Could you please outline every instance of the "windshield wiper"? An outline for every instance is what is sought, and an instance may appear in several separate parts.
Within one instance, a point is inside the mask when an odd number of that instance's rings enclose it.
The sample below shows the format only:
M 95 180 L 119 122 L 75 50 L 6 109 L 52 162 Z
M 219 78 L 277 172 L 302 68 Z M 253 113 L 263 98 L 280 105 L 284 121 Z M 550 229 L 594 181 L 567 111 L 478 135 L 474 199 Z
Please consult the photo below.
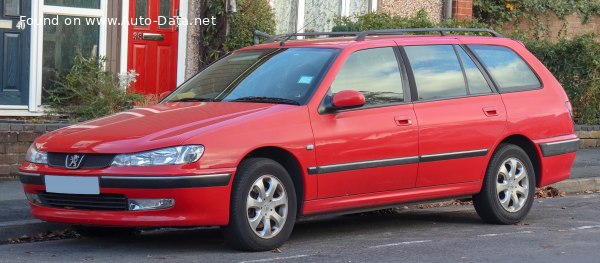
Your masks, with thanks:
M 207 98 L 181 98 L 183 99 L 171 100 L 167 102 L 214 102 L 219 100 Z
M 294 105 L 302 105 L 298 102 L 294 100 L 282 98 L 273 97 L 255 96 L 250 96 L 248 97 L 243 97 L 232 100 L 231 102 L 247 102 L 268 103 L 285 104 Z

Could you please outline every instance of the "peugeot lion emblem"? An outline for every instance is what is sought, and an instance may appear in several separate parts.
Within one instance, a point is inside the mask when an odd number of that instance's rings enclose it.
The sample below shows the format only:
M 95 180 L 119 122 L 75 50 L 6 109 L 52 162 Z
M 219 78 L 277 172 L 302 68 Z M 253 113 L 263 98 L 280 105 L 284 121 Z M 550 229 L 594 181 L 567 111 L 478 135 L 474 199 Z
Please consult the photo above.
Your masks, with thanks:
M 67 154 L 65 162 L 65 165 L 67 169 L 78 169 L 84 157 L 84 155 L 76 154 Z

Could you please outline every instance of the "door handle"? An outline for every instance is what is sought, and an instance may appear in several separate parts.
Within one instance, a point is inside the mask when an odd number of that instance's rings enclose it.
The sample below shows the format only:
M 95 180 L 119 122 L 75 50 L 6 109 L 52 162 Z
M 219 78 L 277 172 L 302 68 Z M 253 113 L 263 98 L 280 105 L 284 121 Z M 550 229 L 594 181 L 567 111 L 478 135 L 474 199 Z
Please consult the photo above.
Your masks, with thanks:
M 403 116 L 397 116 L 394 118 L 396 125 L 401 126 L 408 126 L 412 125 L 412 121 L 409 117 Z
M 484 107 L 483 110 L 484 114 L 489 117 L 498 116 L 499 114 L 496 108 L 494 107 Z

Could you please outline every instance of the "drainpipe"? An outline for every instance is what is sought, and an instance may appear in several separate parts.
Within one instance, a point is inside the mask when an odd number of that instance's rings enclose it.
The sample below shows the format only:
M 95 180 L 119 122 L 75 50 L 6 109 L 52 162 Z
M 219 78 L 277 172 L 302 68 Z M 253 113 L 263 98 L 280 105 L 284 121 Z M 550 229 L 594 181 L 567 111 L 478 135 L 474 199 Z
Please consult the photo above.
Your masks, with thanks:
M 451 19 L 452 17 L 452 4 L 453 0 L 443 0 L 444 2 L 444 18 L 447 19 Z
M 225 35 L 226 39 L 228 37 L 230 32 L 230 28 L 229 13 L 236 13 L 237 11 L 237 1 L 235 0 L 227 0 L 225 4 Z

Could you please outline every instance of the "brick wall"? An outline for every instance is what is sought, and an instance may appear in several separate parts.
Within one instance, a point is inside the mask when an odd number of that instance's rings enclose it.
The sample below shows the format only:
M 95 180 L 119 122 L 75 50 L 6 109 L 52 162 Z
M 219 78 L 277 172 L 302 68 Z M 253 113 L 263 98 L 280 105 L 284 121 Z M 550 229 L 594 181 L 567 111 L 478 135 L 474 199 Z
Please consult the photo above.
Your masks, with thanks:
M 442 18 L 443 10 L 443 1 L 439 0 L 379 0 L 378 5 L 378 12 L 388 13 L 394 15 L 399 15 L 403 17 L 410 17 L 416 14 L 421 9 L 425 10 L 428 14 L 431 20 L 435 22 L 441 22 Z
M 19 167 L 23 161 L 26 151 L 35 138 L 47 132 L 52 131 L 69 125 L 67 124 L 31 124 L 9 123 L 0 123 L 0 178 L 14 176 L 17 174 Z
M 576 36 L 587 33 L 594 33 L 600 36 L 600 17 L 591 17 L 587 24 L 583 24 L 580 16 L 576 14 L 570 15 L 565 18 L 567 26 L 563 28 L 564 22 L 557 17 L 554 13 L 548 13 L 542 20 L 544 24 L 548 24 L 548 36 L 544 35 L 543 37 L 549 40 L 556 41 L 560 39 L 559 35 L 568 39 L 570 39 Z M 502 28 L 507 32 L 513 32 L 516 28 L 523 32 L 527 32 L 530 30 L 535 30 L 536 26 L 536 22 L 525 19 L 516 27 L 514 23 L 506 23 Z
M 576 133 L 579 137 L 581 140 L 581 148 L 600 148 L 600 127 L 599 125 L 591 126 L 583 125 L 579 126 L 580 125 L 576 126 L 577 131 Z
M 453 18 L 460 21 L 471 20 L 473 16 L 473 0 L 453 0 L 452 14 Z

